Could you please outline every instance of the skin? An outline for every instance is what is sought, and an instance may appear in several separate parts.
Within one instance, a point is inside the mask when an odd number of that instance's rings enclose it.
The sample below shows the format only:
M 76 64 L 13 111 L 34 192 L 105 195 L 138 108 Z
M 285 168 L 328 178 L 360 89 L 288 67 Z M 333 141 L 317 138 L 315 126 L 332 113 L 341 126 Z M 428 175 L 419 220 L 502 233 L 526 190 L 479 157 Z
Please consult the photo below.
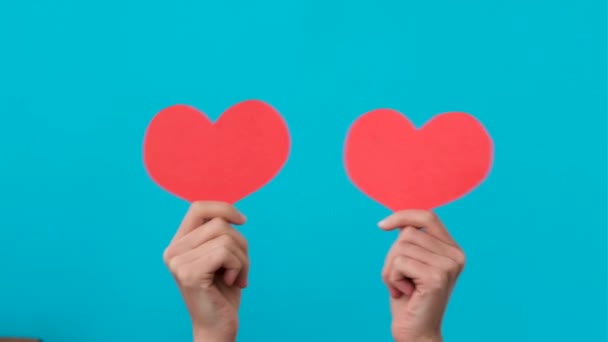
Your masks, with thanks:
M 238 329 L 238 313 L 242 291 L 247 285 L 247 277 L 249 270 L 249 260 L 245 238 L 232 226 L 245 224 L 246 218 L 229 204 L 218 202 L 196 202 L 191 205 L 175 235 L 163 255 L 165 262 L 175 279 L 190 314 L 195 342 L 235 342 Z M 388 253 L 381 275 L 389 290 L 392 318 L 391 331 L 396 342 L 442 342 L 441 323 L 452 290 L 465 262 L 464 254 L 449 234 L 438 217 L 432 212 L 416 210 L 407 210 L 395 213 L 379 223 L 380 228 L 387 231 L 400 230 L 399 235 Z
M 224 342 L 235 341 L 238 328 L 238 310 L 240 305 L 242 289 L 246 287 L 249 267 L 249 260 L 247 252 L 247 243 L 244 238 L 231 224 L 239 225 L 245 223 L 246 218 L 229 204 L 216 202 L 197 202 L 192 204 L 171 242 L 164 252 L 164 260 L 174 277 L 177 283 L 191 317 L 194 341 Z
M 380 228 L 384 230 L 400 230 L 399 235 L 388 253 L 381 276 L 389 289 L 392 318 L 391 331 L 396 342 L 414 341 L 421 342 L 442 342 L 441 324 L 452 290 L 465 264 L 465 255 L 450 235 L 437 215 L 432 212 L 416 210 L 406 210 L 395 213 L 379 223 Z

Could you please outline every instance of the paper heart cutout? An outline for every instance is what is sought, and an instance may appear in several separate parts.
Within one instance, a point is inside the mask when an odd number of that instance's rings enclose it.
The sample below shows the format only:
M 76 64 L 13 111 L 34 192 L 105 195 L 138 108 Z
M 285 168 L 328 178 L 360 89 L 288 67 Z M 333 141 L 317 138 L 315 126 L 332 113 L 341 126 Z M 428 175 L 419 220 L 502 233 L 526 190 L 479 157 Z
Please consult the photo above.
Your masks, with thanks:
M 489 174 L 493 160 L 493 141 L 483 126 L 471 115 L 458 112 L 446 113 L 436 116 L 421 128 L 417 129 L 406 117 L 397 111 L 388 109 L 378 109 L 363 115 L 350 128 L 345 145 L 345 165 L 349 179 L 365 194 L 393 210 L 414 209 L 432 209 L 455 200 L 467 194 L 481 183 Z
M 214 123 L 197 109 L 183 105 L 171 106 L 159 112 L 151 121 L 146 132 L 143 149 L 144 164 L 151 178 L 161 187 L 173 194 L 188 201 L 210 200 L 234 203 L 259 189 L 275 177 L 284 165 L 288 157 L 291 145 L 288 128 L 279 113 L 269 105 L 261 101 L 249 100 L 232 106 Z

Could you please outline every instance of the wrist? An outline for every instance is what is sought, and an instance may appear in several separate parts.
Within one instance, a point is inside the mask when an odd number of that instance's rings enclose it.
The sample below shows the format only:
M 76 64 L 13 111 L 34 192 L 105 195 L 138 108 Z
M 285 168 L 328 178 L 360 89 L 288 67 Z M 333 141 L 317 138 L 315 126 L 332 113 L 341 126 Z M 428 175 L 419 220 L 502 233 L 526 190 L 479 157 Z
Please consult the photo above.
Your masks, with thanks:
M 443 338 L 441 336 L 437 336 L 437 337 L 414 338 L 403 338 L 395 339 L 395 342 L 443 342 Z
M 443 342 L 443 339 L 441 335 L 437 335 L 435 336 L 431 336 L 424 338 L 422 338 L 415 341 L 417 342 Z
M 213 331 L 201 329 L 193 329 L 193 341 L 196 342 L 236 342 L 236 330 L 232 331 Z
M 395 336 L 394 338 L 395 342 L 443 342 L 443 338 L 441 334 L 439 333 L 420 336 L 422 335 L 410 336 L 412 335 L 404 336 Z

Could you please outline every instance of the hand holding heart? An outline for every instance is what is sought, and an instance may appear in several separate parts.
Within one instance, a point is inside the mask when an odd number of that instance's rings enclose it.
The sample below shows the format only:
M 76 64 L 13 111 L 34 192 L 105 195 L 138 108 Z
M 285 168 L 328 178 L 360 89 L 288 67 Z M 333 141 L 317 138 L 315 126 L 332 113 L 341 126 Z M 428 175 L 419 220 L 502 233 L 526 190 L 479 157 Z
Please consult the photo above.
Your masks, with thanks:
M 390 291 L 390 305 L 393 319 L 391 327 L 393 336 L 396 342 L 420 341 L 433 342 L 442 342 L 441 324 L 450 294 L 465 263 L 464 253 L 450 235 L 438 217 L 433 212 L 417 210 L 408 210 L 395 213 L 379 223 L 380 228 L 387 230 L 400 229 L 399 236 L 388 253 L 382 273 L 382 277 Z
M 173 239 L 165 251 L 163 257 L 177 283 L 191 317 L 195 341 L 209 341 L 226 342 L 235 341 L 238 324 L 238 310 L 240 305 L 242 289 L 247 286 L 249 263 L 247 242 L 241 234 L 230 225 L 245 223 L 245 217 L 229 204 L 217 202 L 194 202 L 185 216 Z
M 245 217 L 229 204 L 217 202 L 195 202 L 190 207 L 174 237 L 164 253 L 164 260 L 174 276 L 181 292 L 191 317 L 195 342 L 209 341 L 232 342 L 236 340 L 238 325 L 238 310 L 240 305 L 242 289 L 247 286 L 249 269 L 248 244 L 242 235 L 229 224 L 245 224 Z M 399 237 L 388 253 L 381 276 L 389 288 L 392 317 L 391 331 L 396 342 L 442 342 L 441 322 L 452 290 L 458 277 L 464 266 L 464 255 L 436 215 L 428 211 L 410 210 L 395 213 L 378 224 L 385 230 L 400 229 Z

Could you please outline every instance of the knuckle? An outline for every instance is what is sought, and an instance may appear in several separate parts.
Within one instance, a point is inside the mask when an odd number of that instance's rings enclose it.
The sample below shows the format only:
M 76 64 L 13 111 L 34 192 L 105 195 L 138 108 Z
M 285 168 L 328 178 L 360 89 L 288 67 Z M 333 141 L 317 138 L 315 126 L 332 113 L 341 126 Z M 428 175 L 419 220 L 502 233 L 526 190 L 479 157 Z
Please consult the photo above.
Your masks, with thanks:
M 394 257 L 392 261 L 392 264 L 398 266 L 403 266 L 407 265 L 409 259 L 406 256 L 402 255 L 398 255 Z
M 206 205 L 212 208 L 216 211 L 224 213 L 227 212 L 233 208 L 229 203 L 218 201 L 208 201 Z
M 168 246 L 163 252 L 162 257 L 165 264 L 168 266 L 172 256 L 171 250 Z
M 222 248 L 217 249 L 216 258 L 221 261 L 224 261 L 228 259 L 231 253 L 229 249 L 225 246 L 227 245 L 223 245 Z
M 463 250 L 457 248 L 454 253 L 454 256 L 457 264 L 459 268 L 463 268 L 466 263 L 466 256 Z
M 195 272 L 187 268 L 182 268 L 176 272 L 176 276 L 178 280 L 179 283 L 185 286 L 190 287 L 195 285 L 196 281 L 196 277 Z
M 460 271 L 460 268 L 458 264 L 454 261 L 450 259 L 444 263 L 443 269 L 449 280 L 452 281 L 456 278 Z
M 221 246 L 226 247 L 231 244 L 233 243 L 233 239 L 227 234 L 221 234 L 217 239 L 218 242 Z M 224 247 L 223 249 L 225 249 Z
M 436 290 L 438 290 L 444 288 L 447 283 L 449 279 L 448 274 L 445 272 L 437 270 L 429 273 L 429 288 Z
M 381 277 L 384 282 L 388 284 L 391 272 L 392 268 L 393 270 L 392 262 L 394 258 L 389 255 L 386 259 L 382 269 L 381 272 Z
M 226 203 L 214 201 L 196 201 L 191 204 L 191 209 L 196 215 L 201 216 L 209 215 L 211 213 L 224 211 L 229 205 Z
M 416 228 L 411 227 L 407 227 L 403 229 L 400 236 L 400 240 L 403 242 L 414 241 L 416 234 Z
M 390 279 L 389 280 L 390 271 L 389 273 L 388 269 L 383 269 L 381 273 L 381 277 L 382 279 L 385 283 L 389 283 Z
M 422 221 L 428 224 L 429 223 L 434 223 L 439 221 L 439 218 L 437 214 L 433 211 L 428 210 L 421 213 L 421 217 Z
M 210 205 L 210 202 L 206 201 L 196 201 L 192 203 L 190 207 L 192 211 L 197 212 L 197 213 L 204 212 L 206 208 Z
M 171 272 L 172 274 L 177 275 L 178 270 L 179 272 L 179 266 L 178 268 L 179 263 L 179 259 L 178 257 L 174 257 L 167 260 L 167 266 Z
M 223 218 L 219 217 L 215 217 L 208 221 L 206 224 L 209 228 L 220 231 L 229 229 L 229 225 L 228 224 Z
M 174 271 L 173 273 L 180 283 L 189 276 L 188 272 L 185 268 L 182 268 L 178 269 L 174 269 Z

